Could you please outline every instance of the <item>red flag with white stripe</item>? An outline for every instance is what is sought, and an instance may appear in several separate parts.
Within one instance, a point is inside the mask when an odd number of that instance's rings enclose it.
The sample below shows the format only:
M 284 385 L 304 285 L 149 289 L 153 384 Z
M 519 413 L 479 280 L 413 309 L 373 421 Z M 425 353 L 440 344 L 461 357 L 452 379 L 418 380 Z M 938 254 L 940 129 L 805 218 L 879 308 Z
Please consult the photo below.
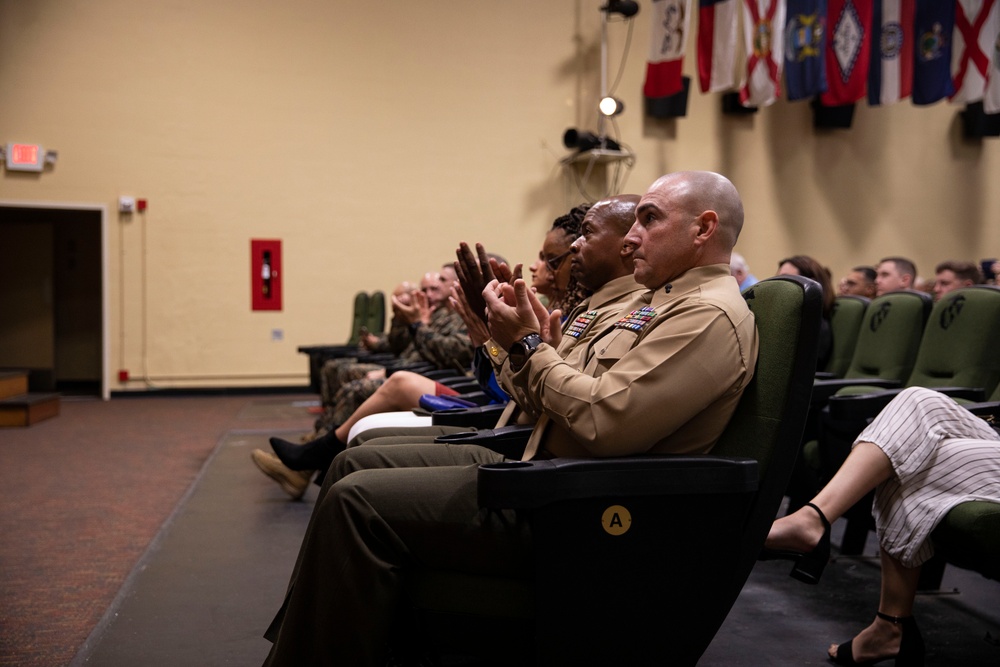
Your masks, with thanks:
M 740 101 L 743 106 L 763 107 L 772 104 L 780 96 L 780 80 L 783 61 L 783 51 L 786 5 L 784 0 L 744 0 L 744 35 L 747 54 L 747 79 L 740 92 Z
M 703 93 L 731 90 L 736 86 L 734 72 L 736 57 L 737 33 L 739 3 L 735 0 L 699 0 L 699 18 L 697 58 L 700 86 Z

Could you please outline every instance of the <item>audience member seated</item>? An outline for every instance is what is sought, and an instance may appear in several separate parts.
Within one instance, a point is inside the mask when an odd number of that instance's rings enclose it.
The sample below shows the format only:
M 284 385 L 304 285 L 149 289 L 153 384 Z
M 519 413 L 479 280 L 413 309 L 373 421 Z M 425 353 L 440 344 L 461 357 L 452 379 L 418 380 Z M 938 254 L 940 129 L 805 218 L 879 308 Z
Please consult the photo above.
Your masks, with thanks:
M 441 272 L 425 275 L 420 292 L 412 292 L 410 304 L 393 297 L 394 320 L 398 318 L 404 325 L 410 342 L 408 348 L 416 352 L 415 361 L 429 362 L 435 369 L 450 369 L 464 372 L 472 361 L 473 351 L 462 318 L 450 308 L 447 300 L 448 290 L 455 279 L 454 268 L 450 264 L 442 268 Z M 341 385 L 317 422 L 317 434 L 321 435 L 337 428 L 370 396 L 385 382 L 386 374 L 384 367 L 368 371 L 362 376 Z M 447 388 L 434 386 L 443 393 L 448 393 Z
M 445 282 L 454 279 L 450 265 L 438 272 L 429 272 L 421 278 L 419 290 L 405 291 L 406 281 L 392 291 L 391 304 L 393 313 L 390 329 L 384 339 L 376 342 L 364 337 L 361 345 L 373 344 L 375 352 L 390 352 L 400 363 L 409 364 L 429 361 L 438 365 L 442 356 L 431 354 L 443 345 L 445 351 L 463 346 L 463 339 L 452 330 L 461 323 L 447 310 Z M 370 382 L 356 385 L 354 391 L 365 397 L 365 391 L 374 390 L 385 377 L 385 366 L 381 363 L 362 362 L 356 356 L 327 360 L 321 371 L 321 403 L 324 411 L 316 421 L 315 434 L 324 433 L 337 423 L 337 404 L 343 397 L 341 389 L 354 381 L 365 380 Z M 422 341 L 415 336 L 414 321 L 427 314 L 429 309 L 429 325 Z
M 778 261 L 778 275 L 798 275 L 815 280 L 820 284 L 823 294 L 823 302 L 822 317 L 817 348 L 817 368 L 824 369 L 832 351 L 832 334 L 830 318 L 836 296 L 833 290 L 829 270 L 812 257 L 804 255 L 797 255 Z
M 399 336 L 403 342 L 398 351 L 394 349 L 388 332 L 375 334 L 363 329 L 359 342 L 360 347 L 367 352 L 387 352 L 398 356 L 409 341 Z M 408 305 L 411 299 L 410 294 L 420 288 L 409 281 L 404 281 L 395 287 L 391 294 L 390 299 L 395 298 Z M 390 325 L 390 332 L 395 324 L 396 313 L 394 309 L 393 314 L 393 320 Z M 399 321 L 400 329 L 403 323 Z M 333 395 L 334 391 L 328 395 Z
M 902 257 L 889 257 L 881 260 L 876 268 L 876 295 L 880 296 L 888 292 L 909 289 L 915 289 L 915 283 L 917 276 L 916 265 L 911 261 Z
M 877 274 L 875 268 L 867 266 L 859 266 L 852 269 L 845 277 L 841 279 L 838 285 L 838 296 L 847 296 L 852 295 L 865 297 L 871 299 L 876 296 L 876 280 Z
M 585 289 L 573 278 L 567 260 L 572 242 L 580 235 L 580 225 L 590 206 L 585 204 L 574 207 L 569 213 L 556 219 L 545 237 L 537 260 L 528 267 L 532 278 L 532 288 L 537 294 L 545 296 L 542 300 L 550 311 L 559 309 L 565 316 L 587 295 Z
M 733 252 L 730 263 L 731 274 L 737 280 L 741 292 L 751 286 L 757 283 L 758 279 L 751 273 L 747 262 L 741 254 Z
M 546 310 L 521 279 L 506 285 L 493 280 L 484 292 L 488 310 L 490 356 L 503 385 L 541 414 L 524 458 L 570 456 L 601 457 L 652 453 L 709 451 L 723 431 L 751 377 L 756 360 L 757 340 L 753 317 L 729 270 L 730 255 L 743 222 L 742 202 L 731 182 L 715 173 L 687 172 L 662 176 L 641 199 L 627 241 L 634 250 L 635 278 L 648 289 L 622 311 L 623 317 L 596 336 L 571 364 L 555 352 L 561 331 L 539 314 Z M 336 456 L 316 503 L 284 602 L 265 636 L 274 643 L 265 665 L 334 664 L 384 666 L 393 639 L 392 628 L 410 568 L 416 563 L 429 568 L 530 579 L 532 554 L 528 523 L 518 512 L 480 510 L 477 499 L 478 464 L 504 462 L 504 457 L 481 446 L 432 444 L 352 447 Z
M 943 295 L 960 288 L 983 283 L 981 268 L 974 263 L 954 260 L 948 260 L 937 265 L 935 269 L 935 278 L 933 291 L 935 300 L 940 299 Z
M 559 353 L 566 354 L 581 341 L 587 341 L 595 327 L 604 325 L 609 316 L 617 313 L 638 287 L 632 278 L 632 263 L 630 255 L 623 253 L 623 239 L 632 224 L 638 195 L 622 195 L 597 202 L 585 215 L 581 228 L 583 233 L 571 244 L 572 260 L 568 264 L 575 280 L 588 290 L 603 290 L 584 301 L 585 307 L 574 308 L 574 320 L 567 324 L 567 333 Z M 311 476 L 316 469 L 325 470 L 333 456 L 347 446 L 352 427 L 361 419 L 378 413 L 415 408 L 423 394 L 434 392 L 441 396 L 441 385 L 418 374 L 401 371 L 395 373 L 341 425 L 327 434 L 300 446 L 278 438 L 270 439 L 277 457 L 258 449 L 251 454 L 259 468 L 295 499 L 303 495 Z M 495 274 L 486 261 L 483 270 L 464 242 L 457 251 L 456 273 L 463 279 L 452 287 L 451 307 L 463 317 L 472 344 L 479 350 L 489 341 L 489 333 L 485 319 L 485 308 L 479 299 L 476 307 L 469 306 L 463 287 L 481 292 Z M 487 260 L 484 248 L 478 246 L 480 260 Z M 443 429 L 435 428 L 434 435 L 439 435 Z M 558 320 L 561 313 L 552 312 Z
M 921 565 L 933 555 L 934 548 L 929 536 L 940 520 L 955 506 L 967 500 L 989 500 L 1000 502 L 1000 435 L 983 420 L 957 405 L 952 399 L 928 389 L 915 387 L 902 391 L 858 437 L 850 455 L 831 480 L 810 503 L 793 513 L 774 522 L 766 541 L 764 557 L 783 557 L 797 559 L 793 575 L 815 583 L 829 558 L 830 524 L 874 488 L 874 511 L 880 548 L 882 583 L 879 604 L 874 621 L 851 640 L 829 648 L 829 656 L 836 664 L 867 665 L 894 657 L 898 666 L 923 665 L 924 646 L 912 613 Z
M 618 318 L 623 306 L 631 301 L 642 288 L 633 278 L 632 247 L 623 241 L 634 220 L 639 195 L 619 195 L 598 202 L 589 210 L 581 227 L 582 234 L 572 245 L 571 270 L 576 280 L 593 294 L 562 320 L 563 337 L 555 351 L 572 363 L 574 350 L 585 350 L 590 338 Z M 440 433 L 476 430 L 469 427 L 402 425 L 402 428 L 375 428 L 363 433 L 351 434 L 348 446 L 364 444 L 386 444 L 403 440 L 410 442 L 431 442 Z M 479 326 L 486 327 L 485 306 L 481 293 L 486 284 L 481 276 L 470 276 L 462 283 L 460 312 L 466 312 L 467 325 L 471 331 Z M 495 426 L 500 427 L 510 424 L 533 425 L 537 415 L 525 413 L 517 407 L 519 397 L 515 397 Z M 485 347 L 477 349 L 476 361 L 484 360 L 491 370 L 490 356 Z M 475 264 L 466 262 L 471 268 L 470 274 L 475 271 Z M 481 258 L 484 254 L 481 246 L 477 246 Z M 475 305 L 467 304 L 466 299 L 476 301 Z M 560 326 L 553 319 L 549 326 Z M 554 317 L 557 311 L 553 311 L 548 317 Z M 459 270 L 460 276 L 468 272 Z M 479 322 L 469 322 L 473 317 Z

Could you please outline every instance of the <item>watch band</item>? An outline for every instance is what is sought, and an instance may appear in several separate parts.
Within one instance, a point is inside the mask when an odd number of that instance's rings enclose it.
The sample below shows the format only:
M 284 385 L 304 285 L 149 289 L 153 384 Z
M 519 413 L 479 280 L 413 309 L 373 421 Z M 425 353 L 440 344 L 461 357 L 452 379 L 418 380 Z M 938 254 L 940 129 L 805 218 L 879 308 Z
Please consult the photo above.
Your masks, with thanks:
M 512 345 L 508 352 L 508 358 L 510 362 L 512 370 L 516 372 L 522 368 L 532 354 L 542 342 L 540 335 L 536 333 L 530 333 L 514 343 Z

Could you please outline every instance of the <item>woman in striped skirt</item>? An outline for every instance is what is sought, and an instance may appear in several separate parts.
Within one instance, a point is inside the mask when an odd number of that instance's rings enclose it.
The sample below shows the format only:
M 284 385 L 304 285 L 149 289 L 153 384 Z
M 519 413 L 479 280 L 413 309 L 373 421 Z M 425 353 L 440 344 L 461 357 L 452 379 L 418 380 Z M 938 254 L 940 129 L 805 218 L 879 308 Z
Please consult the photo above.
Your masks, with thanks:
M 911 614 L 921 565 L 934 554 L 929 535 L 943 517 L 957 504 L 971 500 L 1000 501 L 1000 434 L 984 421 L 942 394 L 923 388 L 910 388 L 901 392 L 858 437 L 848 459 L 812 502 L 793 513 L 774 522 L 764 546 L 767 554 L 801 559 L 802 579 L 818 579 L 829 553 L 829 524 L 875 488 L 874 512 L 881 555 L 882 579 L 879 607 L 875 620 L 852 640 L 829 648 L 829 656 L 840 665 L 869 664 L 896 657 L 896 665 L 923 665 L 924 646 Z

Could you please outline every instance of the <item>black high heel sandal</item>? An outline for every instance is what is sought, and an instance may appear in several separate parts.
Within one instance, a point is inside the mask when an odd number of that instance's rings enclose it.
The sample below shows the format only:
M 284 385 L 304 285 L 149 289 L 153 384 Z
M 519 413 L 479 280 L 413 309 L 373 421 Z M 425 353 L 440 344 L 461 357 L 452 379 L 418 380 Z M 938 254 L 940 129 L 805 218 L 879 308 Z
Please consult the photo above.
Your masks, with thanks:
M 888 656 L 860 663 L 855 661 L 853 657 L 852 643 L 853 639 L 839 645 L 837 649 L 837 656 L 829 658 L 836 664 L 858 667 L 868 667 L 886 660 L 895 659 L 895 667 L 923 667 L 925 656 L 925 646 L 920 632 L 913 617 L 896 617 L 877 611 L 876 615 L 880 618 L 902 627 L 899 651 L 895 656 Z
M 795 561 L 789 576 L 799 581 L 813 585 L 818 583 L 830 558 L 830 549 L 831 525 L 820 508 L 811 502 L 806 504 L 818 513 L 824 527 L 824 532 L 816 546 L 810 552 L 803 552 L 788 550 L 781 550 L 763 549 L 757 560 L 775 560 L 782 559 Z

